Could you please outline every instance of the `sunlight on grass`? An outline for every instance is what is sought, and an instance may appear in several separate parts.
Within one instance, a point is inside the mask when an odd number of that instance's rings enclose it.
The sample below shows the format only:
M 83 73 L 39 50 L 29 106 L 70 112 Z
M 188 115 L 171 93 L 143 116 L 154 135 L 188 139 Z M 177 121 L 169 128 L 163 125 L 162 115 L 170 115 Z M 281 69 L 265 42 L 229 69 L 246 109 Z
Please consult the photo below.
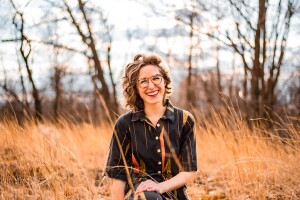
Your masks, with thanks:
M 38 198 L 45 199 L 110 199 L 107 180 L 102 178 L 107 156 L 112 130 L 111 125 L 103 125 L 96 127 L 91 124 L 74 124 L 61 120 L 59 124 L 47 123 L 41 123 L 37 125 L 29 122 L 22 127 L 13 122 L 0 123 L 0 199 L 21 199 L 25 198 L 34 199 Z M 286 137 L 280 137 L 275 130 L 271 131 L 260 126 L 253 126 L 251 131 L 236 113 L 230 114 L 212 112 L 212 120 L 208 121 L 202 120 L 197 127 L 197 147 L 199 172 L 193 184 L 188 185 L 188 192 L 192 199 L 281 199 L 285 198 L 292 199 L 300 198 L 300 148 L 299 119 L 295 119 L 294 125 L 286 123 L 279 131 L 284 131 Z

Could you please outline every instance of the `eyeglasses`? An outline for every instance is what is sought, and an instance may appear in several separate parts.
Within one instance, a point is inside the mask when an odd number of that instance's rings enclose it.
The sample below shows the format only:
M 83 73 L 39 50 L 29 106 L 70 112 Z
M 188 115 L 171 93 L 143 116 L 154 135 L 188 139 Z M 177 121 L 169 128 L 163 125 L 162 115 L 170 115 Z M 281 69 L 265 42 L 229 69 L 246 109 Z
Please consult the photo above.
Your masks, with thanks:
M 140 88 L 144 89 L 148 87 L 149 83 L 149 80 L 151 80 L 151 82 L 155 85 L 157 85 L 161 83 L 163 78 L 162 75 L 158 74 L 147 78 L 145 78 L 141 79 L 137 81 L 138 84 Z

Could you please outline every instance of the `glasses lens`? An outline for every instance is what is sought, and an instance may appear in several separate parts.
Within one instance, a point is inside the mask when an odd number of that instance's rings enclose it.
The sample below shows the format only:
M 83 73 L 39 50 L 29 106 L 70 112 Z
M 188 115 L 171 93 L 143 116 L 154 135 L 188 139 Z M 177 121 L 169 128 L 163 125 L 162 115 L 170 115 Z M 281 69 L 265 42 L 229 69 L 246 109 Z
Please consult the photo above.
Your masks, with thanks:
M 138 81 L 138 85 L 141 86 L 139 87 L 143 89 L 148 87 L 149 83 L 149 79 L 150 79 L 152 83 L 156 85 L 161 83 L 162 79 L 163 79 L 162 76 L 158 75 L 148 78 L 145 78 L 141 80 Z
M 149 80 L 143 79 L 139 81 L 139 86 L 142 88 L 146 88 L 148 85 L 148 81 Z
M 152 77 L 152 82 L 155 84 L 160 84 L 162 80 L 162 77 L 160 76 L 156 76 Z

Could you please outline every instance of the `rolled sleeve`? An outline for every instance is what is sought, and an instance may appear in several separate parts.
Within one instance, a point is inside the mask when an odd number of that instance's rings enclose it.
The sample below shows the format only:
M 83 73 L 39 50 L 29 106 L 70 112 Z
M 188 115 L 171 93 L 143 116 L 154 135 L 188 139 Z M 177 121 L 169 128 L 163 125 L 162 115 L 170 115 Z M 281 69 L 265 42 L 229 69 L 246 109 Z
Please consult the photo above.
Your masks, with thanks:
M 108 157 L 106 168 L 106 173 L 108 177 L 113 178 L 114 178 L 126 181 L 127 179 L 125 167 L 125 165 L 123 161 L 121 151 L 123 152 L 126 160 L 127 166 L 131 166 L 131 150 L 130 139 L 129 128 L 127 120 L 125 116 L 121 116 L 117 121 L 115 125 L 114 130 L 110 144 L 109 156 Z M 118 143 L 117 139 L 119 139 L 121 145 L 120 149 Z
M 194 117 L 189 113 L 188 112 L 188 116 L 186 122 L 183 126 L 182 133 L 181 158 L 182 170 L 185 171 L 197 171 L 197 162 L 196 143 L 195 123 Z

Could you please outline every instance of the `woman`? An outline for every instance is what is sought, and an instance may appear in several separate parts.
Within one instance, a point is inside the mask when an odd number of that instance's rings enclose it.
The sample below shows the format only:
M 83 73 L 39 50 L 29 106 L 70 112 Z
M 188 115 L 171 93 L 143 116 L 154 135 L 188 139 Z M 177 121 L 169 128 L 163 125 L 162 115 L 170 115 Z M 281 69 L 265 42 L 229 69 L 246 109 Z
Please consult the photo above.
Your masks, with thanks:
M 171 81 L 167 65 L 162 60 L 157 54 L 139 54 L 134 57 L 134 61 L 128 64 L 125 69 L 125 73 L 122 79 L 123 93 L 127 107 L 131 109 L 131 111 L 120 116 L 115 125 L 114 132 L 110 146 L 110 151 L 107 164 L 106 173 L 112 179 L 111 192 L 113 199 L 133 199 L 134 195 L 141 196 L 137 199 L 177 199 L 182 200 L 187 199 L 185 184 L 192 180 L 197 169 L 196 143 L 195 138 L 194 124 L 195 124 L 193 116 L 188 112 L 175 107 L 170 103 L 169 98 L 171 91 Z

